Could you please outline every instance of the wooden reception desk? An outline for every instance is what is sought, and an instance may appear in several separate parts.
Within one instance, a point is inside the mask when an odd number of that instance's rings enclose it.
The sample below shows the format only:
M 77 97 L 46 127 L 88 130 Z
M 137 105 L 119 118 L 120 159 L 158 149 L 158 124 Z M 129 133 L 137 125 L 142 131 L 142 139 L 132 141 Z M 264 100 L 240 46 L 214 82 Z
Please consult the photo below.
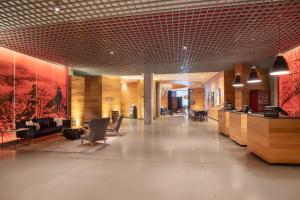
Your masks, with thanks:
M 219 110 L 218 113 L 218 129 L 219 133 L 220 133 L 226 136 L 229 136 L 229 113 L 230 113 L 229 111 Z
M 252 114 L 248 114 L 247 123 L 247 147 L 249 151 L 255 154 L 270 163 L 279 163 L 300 164 L 300 119 L 284 118 L 266 118 L 261 115 Z
M 242 112 L 230 112 L 229 122 L 230 120 L 229 127 L 229 137 L 234 141 L 239 144 L 243 146 L 247 145 L 247 114 Z

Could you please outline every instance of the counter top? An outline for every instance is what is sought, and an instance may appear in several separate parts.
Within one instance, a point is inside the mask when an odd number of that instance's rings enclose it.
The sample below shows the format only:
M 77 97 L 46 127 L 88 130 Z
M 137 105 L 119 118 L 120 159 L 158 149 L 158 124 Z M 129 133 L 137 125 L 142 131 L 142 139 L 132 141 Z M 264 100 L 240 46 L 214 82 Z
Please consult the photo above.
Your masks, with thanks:
M 248 114 L 248 113 L 236 111 L 229 111 L 230 113 L 241 114 Z
M 220 111 L 232 113 L 239 114 L 246 114 L 250 116 L 258 117 L 268 119 L 300 119 L 300 118 L 297 118 L 284 115 L 280 115 L 279 117 L 264 117 L 264 113 L 260 112 L 261 113 L 246 113 L 235 110 L 218 110 Z
M 271 119 L 298 119 L 300 118 L 296 118 L 288 116 L 282 115 L 278 117 L 264 117 L 264 114 L 262 113 L 248 113 L 249 116 L 260 117 L 260 118 Z

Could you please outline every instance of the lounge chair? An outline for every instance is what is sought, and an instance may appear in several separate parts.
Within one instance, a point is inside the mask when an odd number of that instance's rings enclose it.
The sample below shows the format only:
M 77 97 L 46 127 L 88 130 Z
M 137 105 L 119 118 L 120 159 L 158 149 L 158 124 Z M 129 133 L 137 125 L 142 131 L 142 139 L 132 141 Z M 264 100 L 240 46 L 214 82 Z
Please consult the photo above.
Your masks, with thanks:
M 94 145 L 96 142 L 97 141 L 103 140 L 106 145 L 106 132 L 110 119 L 111 118 L 102 118 L 100 119 L 92 119 L 89 125 L 89 129 L 85 132 L 89 132 L 82 135 L 81 136 L 81 143 L 82 145 L 84 140 L 88 140 L 91 145 Z
M 112 134 L 115 135 L 119 135 L 119 131 L 122 123 L 122 121 L 124 117 L 123 115 L 120 115 L 117 120 L 112 126 L 107 128 L 107 133 L 108 135 Z

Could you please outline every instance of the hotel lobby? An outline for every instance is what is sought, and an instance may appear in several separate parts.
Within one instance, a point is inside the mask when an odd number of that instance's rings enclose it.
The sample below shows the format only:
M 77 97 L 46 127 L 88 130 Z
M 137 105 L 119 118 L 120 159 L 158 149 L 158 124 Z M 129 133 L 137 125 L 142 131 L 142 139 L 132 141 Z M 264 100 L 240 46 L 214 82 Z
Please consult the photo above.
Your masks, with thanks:
M 54 0 L 44 1 L 34 0 L 0 1 L 0 198 L 8 200 L 57 199 L 157 199 L 258 200 L 279 199 L 298 200 L 300 195 L 300 0 L 233 0 L 229 1 L 191 0 L 148 0 Z

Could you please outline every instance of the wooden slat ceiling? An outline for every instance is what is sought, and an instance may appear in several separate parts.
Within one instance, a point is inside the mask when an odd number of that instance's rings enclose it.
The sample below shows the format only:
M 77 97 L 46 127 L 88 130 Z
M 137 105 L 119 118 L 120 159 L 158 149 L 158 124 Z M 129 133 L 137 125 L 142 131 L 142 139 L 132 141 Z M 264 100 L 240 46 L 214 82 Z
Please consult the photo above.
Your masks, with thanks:
M 121 75 L 140 74 L 146 72 L 153 72 L 159 74 L 170 73 L 218 71 L 231 67 L 234 63 L 249 62 L 255 62 L 273 57 L 280 51 L 286 50 L 300 44 L 300 0 L 259 0 L 255 1 L 243 0 L 200 0 L 134 0 L 130 1 L 112 0 L 69 0 L 53 1 L 31 0 L 0 1 L 0 45 L 30 55 L 76 68 L 94 74 L 112 74 Z M 54 8 L 56 4 L 60 7 L 60 11 L 55 13 Z M 281 41 L 279 41 L 279 29 Z

